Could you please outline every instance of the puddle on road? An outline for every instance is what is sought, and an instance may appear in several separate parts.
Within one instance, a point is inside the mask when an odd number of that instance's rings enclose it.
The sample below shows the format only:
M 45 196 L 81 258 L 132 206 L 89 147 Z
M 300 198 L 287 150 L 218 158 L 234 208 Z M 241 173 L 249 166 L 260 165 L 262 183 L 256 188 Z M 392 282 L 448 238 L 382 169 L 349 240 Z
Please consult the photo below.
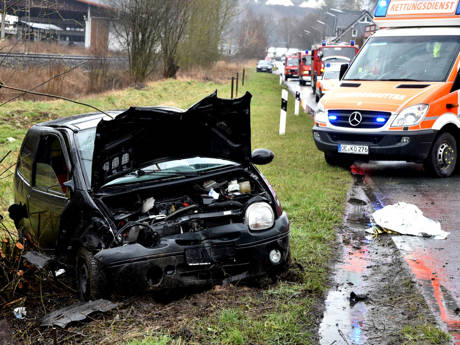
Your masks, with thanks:
M 460 316 L 458 312 L 460 310 L 456 300 L 458 296 L 452 296 L 450 291 L 457 291 L 452 285 L 459 283 L 455 278 L 447 276 L 441 267 L 441 263 L 429 254 L 431 253 L 423 248 L 423 243 L 418 247 L 413 245 L 418 241 L 411 241 L 412 246 L 408 244 L 404 237 L 394 237 L 393 240 L 398 248 L 402 253 L 406 261 L 417 280 L 424 296 L 427 300 L 428 304 L 435 314 L 439 316 L 441 320 L 446 326 L 456 345 L 460 345 Z
M 367 290 L 368 270 L 372 265 L 369 259 L 368 246 L 371 242 L 364 237 L 364 231 L 368 226 L 369 213 L 372 209 L 363 191 L 359 188 L 352 187 L 348 200 L 344 224 L 346 224 L 342 232 L 339 236 L 341 252 L 338 256 L 334 269 L 333 286 L 329 291 L 325 303 L 325 310 L 319 331 L 321 345 L 340 344 L 366 344 L 367 340 L 364 328 L 368 307 L 365 301 L 359 301 L 355 304 L 350 303 L 350 294 L 353 292 L 357 294 L 365 294 Z
M 319 334 L 321 339 L 320 344 L 347 344 L 347 342 L 354 344 L 366 344 L 366 337 L 363 331 L 366 314 L 368 310 L 367 306 L 365 302 L 358 302 L 353 305 L 350 302 L 350 295 L 353 291 L 357 294 L 363 294 L 366 283 L 365 279 L 367 271 L 367 265 L 369 267 L 367 246 L 363 245 L 360 249 L 356 249 L 351 245 L 346 245 L 342 254 L 344 262 L 336 265 L 335 288 L 330 290 L 325 302 L 326 308 L 320 328 Z

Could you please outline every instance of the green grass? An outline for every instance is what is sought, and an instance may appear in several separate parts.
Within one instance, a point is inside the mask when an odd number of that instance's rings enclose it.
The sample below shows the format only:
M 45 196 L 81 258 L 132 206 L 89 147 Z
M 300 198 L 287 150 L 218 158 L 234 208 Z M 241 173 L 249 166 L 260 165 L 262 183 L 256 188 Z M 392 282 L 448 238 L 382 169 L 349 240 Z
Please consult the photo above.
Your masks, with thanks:
M 409 326 L 403 327 L 402 332 L 402 336 L 403 340 L 401 344 L 404 345 L 441 345 L 450 343 L 451 339 L 449 335 L 440 329 L 432 325 L 418 325 L 417 327 Z
M 309 114 L 293 115 L 293 97 L 289 101 L 286 136 L 278 136 L 280 104 L 280 89 L 277 76 L 253 72 L 243 88 L 253 94 L 251 110 L 252 116 L 252 148 L 266 147 L 276 153 L 272 164 L 259 167 L 277 192 L 283 208 L 287 213 L 291 222 L 291 247 L 293 260 L 303 267 L 297 282 L 283 282 L 265 289 L 247 289 L 218 305 L 209 307 L 205 316 L 197 316 L 187 321 L 187 326 L 193 336 L 185 342 L 172 338 L 178 330 L 173 327 L 137 340 L 146 322 L 130 326 L 133 337 L 120 329 L 111 336 L 119 342 L 121 338 L 128 345 L 144 345 L 169 343 L 180 344 L 316 344 L 318 308 L 323 302 L 323 294 L 326 289 L 327 266 L 335 236 L 335 227 L 341 222 L 345 195 L 351 181 L 350 174 L 342 169 L 329 167 L 325 162 L 322 153 L 315 148 L 311 135 L 312 119 Z M 105 110 L 125 108 L 131 105 L 150 105 L 163 104 L 184 107 L 189 106 L 217 89 L 223 97 L 229 96 L 229 85 L 185 81 L 168 80 L 154 83 L 144 90 L 131 89 L 83 99 Z M 83 107 L 60 101 L 50 102 L 16 102 L 0 108 L 0 157 L 11 149 L 14 153 L 1 165 L 0 170 L 13 163 L 23 136 L 30 125 L 46 119 L 89 111 Z M 0 213 L 5 215 L 5 210 L 12 201 L 12 178 L 0 179 Z M 9 143 L 7 137 L 14 137 L 16 141 Z

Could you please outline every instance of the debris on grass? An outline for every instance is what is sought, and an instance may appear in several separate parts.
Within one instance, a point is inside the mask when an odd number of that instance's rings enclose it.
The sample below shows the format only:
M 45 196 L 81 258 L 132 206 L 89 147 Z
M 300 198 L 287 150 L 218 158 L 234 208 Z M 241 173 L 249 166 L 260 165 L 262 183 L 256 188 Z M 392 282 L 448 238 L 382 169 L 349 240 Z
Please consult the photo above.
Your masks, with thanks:
M 86 302 L 80 302 L 73 305 L 62 308 L 46 315 L 41 319 L 40 325 L 45 327 L 50 326 L 56 326 L 64 328 L 71 322 L 81 321 L 91 314 L 96 312 L 100 312 L 104 313 L 116 308 L 121 304 L 119 303 L 114 303 L 108 300 L 102 299 L 98 299 L 98 300 Z

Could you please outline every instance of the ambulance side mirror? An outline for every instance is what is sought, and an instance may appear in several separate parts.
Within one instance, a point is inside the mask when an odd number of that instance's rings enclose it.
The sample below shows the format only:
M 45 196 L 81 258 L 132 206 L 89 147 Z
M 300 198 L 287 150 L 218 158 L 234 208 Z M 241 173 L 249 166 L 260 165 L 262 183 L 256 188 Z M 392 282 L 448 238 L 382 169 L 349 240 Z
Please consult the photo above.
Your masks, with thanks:
M 345 64 L 341 64 L 340 69 L 339 76 L 339 80 L 343 80 L 342 79 L 348 69 L 349 65 L 347 63 Z

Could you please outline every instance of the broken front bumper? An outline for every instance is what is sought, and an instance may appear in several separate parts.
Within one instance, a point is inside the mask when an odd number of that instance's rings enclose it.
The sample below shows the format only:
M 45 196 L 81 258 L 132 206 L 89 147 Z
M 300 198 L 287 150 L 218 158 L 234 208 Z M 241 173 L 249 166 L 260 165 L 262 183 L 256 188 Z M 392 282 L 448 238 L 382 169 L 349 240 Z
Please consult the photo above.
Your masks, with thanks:
M 250 277 L 255 277 L 270 273 L 286 263 L 289 257 L 289 220 L 284 212 L 276 221 L 272 228 L 264 231 L 249 231 L 247 225 L 239 223 L 219 226 L 195 233 L 187 233 L 163 238 L 159 245 L 150 249 L 139 244 L 133 244 L 102 250 L 94 256 L 100 263 L 112 284 L 125 290 L 140 289 L 160 289 L 181 287 L 204 286 L 239 280 Z M 279 251 L 281 258 L 278 263 L 273 263 L 268 256 L 272 250 Z

